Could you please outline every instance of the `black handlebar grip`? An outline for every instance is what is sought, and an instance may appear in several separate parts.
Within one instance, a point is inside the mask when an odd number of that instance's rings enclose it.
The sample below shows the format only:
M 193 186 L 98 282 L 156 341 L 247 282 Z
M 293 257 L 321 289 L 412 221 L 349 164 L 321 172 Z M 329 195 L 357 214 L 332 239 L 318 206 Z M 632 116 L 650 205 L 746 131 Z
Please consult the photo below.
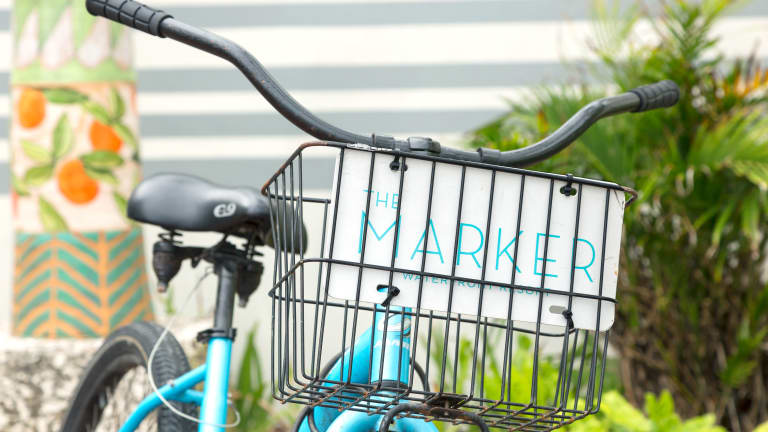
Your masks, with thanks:
M 660 108 L 670 107 L 674 105 L 679 101 L 680 95 L 680 90 L 676 83 L 670 80 L 666 80 L 655 83 L 638 87 L 629 91 L 639 97 L 640 101 L 637 108 L 631 112 L 640 112 Z
M 164 37 L 160 29 L 161 22 L 167 18 L 172 18 L 171 15 L 161 10 L 157 10 L 145 5 L 132 0 L 86 0 L 86 8 L 91 15 L 101 16 L 155 36 Z

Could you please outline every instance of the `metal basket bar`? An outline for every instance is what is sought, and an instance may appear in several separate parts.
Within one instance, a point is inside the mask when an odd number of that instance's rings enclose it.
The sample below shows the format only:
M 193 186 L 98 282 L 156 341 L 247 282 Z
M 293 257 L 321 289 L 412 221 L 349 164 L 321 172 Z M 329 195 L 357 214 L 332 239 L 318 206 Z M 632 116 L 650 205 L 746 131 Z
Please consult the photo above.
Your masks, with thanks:
M 578 243 L 581 214 L 582 192 L 583 184 L 578 185 L 575 222 L 572 259 L 571 264 L 571 271 L 569 285 L 569 293 L 567 310 L 571 311 L 573 302 L 573 298 L 576 266 L 576 257 L 578 253 Z M 568 393 L 570 389 L 570 383 L 572 368 L 569 369 L 567 381 L 562 379 L 565 372 L 566 361 L 570 334 L 566 334 L 564 337 L 561 366 L 561 371 L 558 378 L 557 392 L 555 398 L 557 401 L 557 397 L 561 391 L 560 380 L 564 386 L 562 388 L 563 396 L 560 409 L 564 409 L 567 403 Z M 578 339 L 578 333 L 577 331 L 573 345 L 573 350 L 571 357 L 575 356 L 575 352 Z
M 437 162 L 442 164 L 455 165 L 523 175 L 534 175 L 538 177 L 594 186 L 622 191 L 631 195 L 633 201 L 637 196 L 636 190 L 610 182 L 567 175 L 527 170 L 527 169 L 488 164 L 477 162 L 450 159 L 442 157 L 388 149 L 377 148 L 362 144 L 349 144 L 327 141 L 316 141 L 300 145 L 297 149 L 281 166 L 275 174 L 266 181 L 261 190 L 264 195 L 270 196 L 268 188 L 283 171 L 307 148 L 322 146 L 336 148 L 341 150 L 348 149 L 353 149 L 381 153 L 393 156 L 407 157 L 413 159 Z
M 539 296 L 535 338 L 533 351 L 534 355 L 531 392 L 531 401 L 537 400 L 538 392 L 538 376 L 539 348 L 541 325 L 541 320 L 543 305 L 543 300 L 544 296 L 540 294 Z M 548 250 L 550 235 L 551 216 L 554 190 L 554 180 L 550 180 L 550 188 L 548 198 L 548 202 L 547 219 L 544 240 L 544 252 L 543 250 L 544 259 L 542 265 L 540 288 L 544 290 L 546 274 L 546 267 L 548 260 Z
M 324 258 L 305 258 L 298 262 L 278 281 L 278 285 L 286 282 L 293 276 L 293 272 L 305 264 L 312 263 L 320 263 L 335 264 L 364 269 L 371 269 L 399 273 L 404 273 L 422 277 L 444 279 L 458 281 L 475 284 L 484 284 L 483 280 L 465 277 L 442 275 L 435 273 L 378 265 L 369 263 L 363 264 L 356 262 L 338 259 Z M 616 299 L 598 294 L 592 294 L 575 292 L 524 285 L 509 284 L 497 282 L 493 282 L 494 286 L 515 290 L 534 291 L 534 292 L 596 300 L 603 302 L 617 303 Z M 268 293 L 271 297 L 277 287 L 275 286 Z M 471 320 L 467 322 L 473 323 L 477 320 Z
M 480 330 L 480 324 L 483 301 L 484 291 L 481 288 L 478 302 L 477 321 L 475 325 L 475 332 L 473 352 L 473 365 L 477 363 L 477 358 Z M 486 226 L 485 230 L 486 236 L 490 231 L 492 216 L 492 212 L 494 200 L 491 199 L 486 217 Z M 472 368 L 472 374 L 470 380 L 469 401 L 474 396 L 475 386 L 475 381 L 477 368 Z M 496 178 L 496 171 L 492 169 L 491 176 L 489 196 L 492 198 L 494 197 Z M 485 319 L 483 343 L 484 347 L 487 345 L 487 316 Z M 485 261 L 487 261 L 488 253 L 488 249 L 490 242 L 486 241 L 484 247 L 483 256 Z M 480 280 L 485 280 L 486 274 L 486 266 L 482 267 Z M 483 394 L 484 380 L 484 375 L 482 375 L 480 385 L 480 393 Z M 485 355 L 481 360 L 481 368 L 485 371 Z
M 492 328 L 505 329 L 509 328 L 515 332 L 533 335 L 535 334 L 535 330 L 498 323 L 488 322 L 487 326 Z M 475 319 L 457 317 L 441 315 L 432 315 L 432 319 L 441 320 L 459 321 L 470 324 L 475 323 Z M 423 312 L 416 313 L 412 312 L 404 312 L 405 315 L 420 318 L 428 318 L 431 316 Z M 559 337 L 564 336 L 566 332 L 558 333 L 549 333 L 541 330 L 540 335 L 547 337 Z M 268 295 L 275 299 L 283 301 L 289 301 L 291 297 L 286 297 L 276 296 L 272 291 Z M 300 301 L 304 304 L 313 305 L 322 303 L 312 300 L 305 300 Z M 334 302 L 328 302 L 327 305 L 337 307 L 343 307 L 345 304 Z M 373 312 L 374 308 L 366 306 L 360 306 L 360 310 Z M 569 329 L 567 333 L 573 333 L 577 331 L 576 329 Z
M 352 323 L 352 329 L 350 341 L 356 341 L 356 331 L 358 319 L 360 295 L 362 284 L 362 271 L 359 271 L 356 289 L 356 297 L 354 307 L 354 317 Z M 366 200 L 366 219 L 365 223 L 367 223 L 367 216 L 370 212 L 370 206 L 372 194 L 372 187 L 376 153 L 372 153 L 370 162 L 368 184 Z M 368 230 L 366 229 L 363 234 L 360 258 L 360 265 L 364 263 L 365 254 L 367 250 L 366 246 Z M 346 339 L 347 317 L 348 308 L 344 309 L 344 319 L 341 352 L 346 352 L 345 347 Z M 354 364 L 354 359 L 355 349 L 354 344 L 350 342 L 350 365 Z M 348 368 L 348 374 L 347 383 L 351 381 L 352 368 Z M 340 168 L 338 177 L 340 183 L 342 178 L 342 171 Z M 334 210 L 334 218 L 336 218 L 338 212 Z M 371 344 L 373 344 L 373 332 L 371 335 Z M 329 251 L 329 256 L 333 257 L 333 252 Z M 375 319 L 375 312 L 372 316 L 372 320 Z M 343 159 L 344 153 L 342 150 L 341 157 Z M 369 372 L 368 382 L 371 378 Z M 372 356 L 374 350 L 370 350 Z M 368 364 L 372 364 L 371 359 Z M 331 268 L 328 271 L 330 274 Z
M 323 342 L 326 318 L 327 306 L 330 278 L 330 267 L 326 273 L 326 277 L 324 295 L 324 301 L 322 311 L 322 318 L 320 326 L 320 335 L 316 345 L 314 345 L 315 339 L 313 337 L 313 359 L 317 353 L 317 356 L 315 370 L 320 371 L 322 367 L 322 350 L 318 350 L 316 346 L 323 346 Z M 340 190 L 341 174 L 340 174 L 337 181 L 336 188 L 337 191 L 333 202 L 338 203 Z M 340 153 L 339 174 L 342 171 L 344 158 L 344 149 L 342 148 Z M 333 252 L 335 237 L 331 235 L 329 247 L 329 256 L 332 256 Z M 337 212 L 334 212 L 332 223 L 332 228 L 331 233 L 335 233 L 337 218 Z M 300 147 L 289 160 L 288 163 L 303 149 Z
M 502 392 L 498 402 L 493 408 L 497 407 L 501 403 L 504 398 L 504 392 L 509 391 L 508 396 L 511 391 L 507 390 L 508 386 L 507 379 L 507 371 L 508 363 L 511 368 L 511 363 L 506 361 L 507 358 L 511 358 L 512 352 L 512 347 L 514 332 L 513 325 L 508 325 L 504 340 L 505 345 L 503 353 L 505 360 L 503 363 L 502 380 L 501 386 Z M 516 240 L 513 253 L 513 264 L 510 285 L 515 285 L 516 275 L 515 266 L 518 261 L 519 241 Z M 511 289 L 510 299 L 507 314 L 507 322 L 512 324 L 511 316 L 514 304 L 514 289 Z M 518 202 L 522 203 L 524 195 L 526 175 L 523 175 L 520 180 L 520 189 Z M 517 215 L 515 233 L 519 232 L 522 218 L 522 210 L 523 206 L 519 204 Z
M 424 233 L 425 235 L 424 240 L 425 246 L 429 242 L 429 221 L 432 215 L 432 194 L 428 199 Z M 417 295 L 417 302 L 416 311 L 421 311 L 424 279 L 421 277 Z M 436 163 L 432 162 L 430 169 L 430 189 L 433 189 L 435 177 Z M 413 340 L 411 351 L 411 358 L 416 360 L 418 345 L 418 337 Z M 415 313 L 414 334 L 418 335 L 421 313 Z M 426 246 L 422 253 L 420 271 L 424 272 L 426 264 Z M 415 370 L 412 370 L 409 376 L 409 382 L 412 384 Z M 429 377 L 429 370 L 430 362 L 426 361 L 426 376 Z M 429 334 L 431 334 L 432 318 L 432 311 L 429 312 L 430 321 Z M 429 347 L 425 352 L 429 353 Z
M 313 333 L 311 361 L 310 364 L 310 374 L 317 377 L 321 369 L 316 366 L 320 364 L 315 362 L 315 358 L 317 343 L 317 332 Z M 322 271 L 318 271 L 317 282 L 317 287 L 316 298 L 320 299 L 320 291 L 322 284 Z M 323 214 L 323 226 L 326 226 L 328 215 L 328 207 L 330 202 L 324 203 Z M 323 230 L 321 241 L 321 249 L 320 256 L 324 256 L 326 240 L 326 232 Z M 315 311 L 314 315 L 315 317 L 314 328 L 318 328 L 318 321 L 319 313 L 318 315 L 319 302 L 315 302 Z
M 489 425 L 518 430 L 549 430 L 598 410 L 605 378 L 608 332 L 600 330 L 604 302 L 617 303 L 606 293 L 606 252 L 610 189 L 632 193 L 615 184 L 551 174 L 512 169 L 333 143 L 314 143 L 297 150 L 262 189 L 270 199 L 270 215 L 277 258 L 273 273 L 272 362 L 273 396 L 282 401 L 301 403 L 327 409 L 345 409 L 380 415 L 400 403 L 429 403 L 437 400 L 483 417 Z M 543 239 L 543 252 L 537 238 L 536 277 L 518 281 L 516 267 L 521 251 L 520 240 L 504 251 L 513 264 L 507 282 L 486 281 L 493 258 L 489 256 L 494 227 L 502 222 L 505 231 L 514 227 L 516 235 L 530 223 L 523 224 L 523 200 L 529 200 L 525 208 L 538 208 L 539 219 L 529 219 Z M 422 256 L 400 267 L 397 252 L 404 210 L 400 205 L 373 210 L 373 189 L 386 191 L 403 203 L 418 178 L 428 189 L 418 215 L 425 229 L 415 252 Z M 591 290 L 575 289 L 576 264 L 590 255 L 577 240 L 581 233 L 584 185 L 605 188 L 603 210 L 589 200 L 591 220 L 600 221 L 597 212 L 603 211 L 602 241 L 598 256 L 600 273 Z M 321 146 L 338 150 L 333 197 L 308 196 L 304 183 L 303 149 Z M 349 216 L 339 225 L 339 202 L 342 182 L 368 188 L 355 199 L 363 212 L 359 252 L 350 259 L 333 233 L 353 228 L 356 245 L 357 228 L 348 224 Z M 576 184 L 576 200 L 567 205 L 558 194 L 557 205 L 576 210 L 571 251 L 564 252 L 568 244 L 550 242 L 555 214 L 555 181 Z M 433 194 L 453 201 L 451 214 L 439 213 L 444 218 L 438 234 L 453 232 L 452 247 L 441 270 L 427 263 L 427 253 L 435 249 L 430 221 L 434 215 Z M 370 302 L 371 280 L 381 281 L 381 291 L 392 293 L 396 273 L 419 279 L 408 286 L 412 308 L 395 307 L 387 301 L 378 306 Z M 378 316 L 410 321 L 410 334 L 391 334 L 373 351 L 373 340 L 359 340 L 360 327 L 377 326 Z M 474 225 L 481 242 L 476 256 L 462 258 L 484 261 L 473 274 L 458 266 L 463 221 Z M 555 309 L 548 309 L 546 327 L 543 319 L 545 295 L 568 297 L 553 300 L 584 319 L 597 319 L 592 329 L 575 328 L 567 313 L 564 327 L 551 327 Z M 294 229 L 309 217 L 323 223 L 322 236 L 312 252 L 304 252 L 304 237 Z M 333 268 L 346 268 L 347 297 L 330 297 Z M 387 230 L 392 239 L 374 242 L 367 226 L 394 216 L 394 229 Z M 486 317 L 487 305 L 485 289 L 492 288 L 496 299 L 505 299 L 506 310 L 495 310 L 507 318 Z M 502 196 L 498 173 L 520 174 L 513 184 L 517 201 L 508 193 Z M 550 259 L 558 259 L 558 267 L 571 266 L 554 285 L 547 279 Z M 381 381 L 373 376 L 375 368 L 382 370 L 387 355 L 389 376 L 403 377 L 401 385 Z M 424 391 L 415 383 L 417 361 L 434 382 Z M 495 209 L 495 198 L 517 207 L 516 221 Z M 588 316 L 580 315 L 575 298 L 597 303 Z M 523 355 L 516 335 L 530 335 L 530 358 Z M 441 312 L 424 309 L 424 304 L 435 305 L 433 296 L 444 295 Z M 531 324 L 522 324 L 515 310 L 526 304 Z M 450 175 L 451 187 L 436 184 L 439 168 Z M 585 225 L 588 239 L 599 238 L 600 228 L 593 223 Z M 477 286 L 471 305 L 464 299 L 466 287 Z M 420 175 L 406 180 L 405 169 L 410 163 Z M 494 367 L 499 380 L 491 383 L 485 369 Z M 374 247 L 392 247 L 385 254 L 365 253 Z M 531 380 L 520 388 L 520 372 L 526 370 Z M 554 368 L 553 380 L 542 381 L 539 375 Z M 348 160 L 369 164 L 343 170 Z M 333 379 L 326 378 L 328 368 L 336 365 Z M 530 183 L 535 189 L 528 190 L 529 177 L 546 179 Z M 380 324 L 386 336 L 390 318 Z M 469 167 L 488 171 L 480 177 Z M 488 202 L 479 215 L 477 203 Z M 364 279 L 363 272 L 371 274 L 380 279 Z M 440 279 L 435 286 L 424 284 L 434 278 Z M 329 361 L 340 347 L 344 354 Z M 366 158 L 350 151 L 366 150 Z M 517 369 L 518 361 L 524 361 L 527 369 Z M 484 199 L 475 193 L 480 184 Z M 387 399 L 375 396 L 387 391 Z M 411 224 L 408 233 L 419 231 Z M 564 220 L 573 224 L 573 214 Z M 545 389 L 544 382 L 557 384 Z
M 458 206 L 458 213 L 454 238 L 453 255 L 451 265 L 451 269 L 450 278 L 455 277 L 456 265 L 458 254 L 458 242 L 461 224 L 462 207 L 464 196 L 464 191 L 466 171 L 466 166 L 461 166 L 461 173 L 460 188 Z M 445 377 L 445 372 L 447 356 L 448 339 L 450 332 L 450 322 L 447 322 L 445 327 L 443 347 L 444 347 L 442 359 L 440 386 L 438 396 L 444 391 Z M 447 314 L 450 315 L 452 310 L 453 302 L 454 281 L 452 279 L 449 285 Z M 456 380 L 454 375 L 453 380 L 454 385 L 453 392 L 456 393 Z M 457 338 L 460 333 L 457 330 Z M 454 359 L 459 358 L 455 354 Z M 425 243 L 425 250 L 428 248 Z M 458 342 L 456 345 L 458 351 Z M 459 362 L 453 362 L 457 364 Z
M 604 223 L 602 244 L 601 271 L 599 279 L 598 291 L 598 295 L 602 296 L 605 260 L 605 247 L 607 240 L 607 231 L 610 193 L 606 189 L 605 200 Z M 596 362 L 593 361 L 591 366 L 590 377 L 590 381 L 586 398 L 587 403 L 587 407 L 590 407 L 590 412 L 594 400 L 593 393 L 596 369 Z M 596 333 L 599 332 L 599 328 L 602 309 L 602 303 L 598 301 L 597 308 Z M 597 354 L 597 343 L 595 343 L 593 349 L 593 358 L 595 358 Z M 601 389 L 602 387 L 602 377 L 601 379 Z
M 526 411 L 535 410 L 548 411 L 547 418 L 559 418 L 563 420 L 569 419 L 571 414 L 583 414 L 583 411 L 556 408 L 546 405 L 529 404 L 524 406 L 517 404 L 512 404 L 515 406 L 520 406 L 521 409 L 515 410 L 504 409 L 499 411 L 508 415 L 490 413 L 485 417 L 498 419 L 493 424 L 507 423 L 512 424 L 521 425 L 522 423 L 512 421 L 506 422 L 510 418 L 509 414 L 516 414 L 518 419 L 520 415 L 527 416 L 536 416 L 536 414 Z M 341 400 L 346 399 L 351 401 L 355 399 L 351 396 L 340 393 L 355 393 L 358 386 L 352 385 L 333 390 L 334 395 L 325 395 L 326 399 L 332 397 Z M 392 403 L 374 400 L 366 400 L 368 405 L 374 405 L 383 407 L 392 405 Z M 319 402 L 311 405 L 332 408 L 336 408 L 338 404 Z M 353 404 L 345 403 L 350 410 L 361 411 L 367 412 L 369 409 L 360 408 Z M 469 404 L 464 407 L 478 410 L 479 406 Z M 420 399 L 403 396 L 402 399 L 416 401 Z M 396 387 L 384 386 L 384 390 L 396 390 Z M 556 421 L 552 420 L 547 423 L 559 423 Z M 327 387 L 323 389 L 329 390 Z M 312 400 L 310 397 L 306 399 Z M 545 418 L 540 419 L 545 421 Z

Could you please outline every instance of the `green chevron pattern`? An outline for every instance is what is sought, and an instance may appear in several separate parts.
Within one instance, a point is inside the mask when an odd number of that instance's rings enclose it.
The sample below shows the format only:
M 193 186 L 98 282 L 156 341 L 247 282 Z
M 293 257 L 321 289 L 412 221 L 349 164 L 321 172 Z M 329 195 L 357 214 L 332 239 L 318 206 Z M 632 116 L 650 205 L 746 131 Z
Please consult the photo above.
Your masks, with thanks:
M 98 337 L 106 335 L 115 328 L 136 320 L 153 318 L 144 263 L 143 246 L 140 228 L 135 227 L 128 230 L 82 233 L 69 232 L 38 234 L 17 233 L 15 246 L 16 268 L 14 277 L 13 318 L 13 333 L 19 336 L 59 338 L 64 337 Z

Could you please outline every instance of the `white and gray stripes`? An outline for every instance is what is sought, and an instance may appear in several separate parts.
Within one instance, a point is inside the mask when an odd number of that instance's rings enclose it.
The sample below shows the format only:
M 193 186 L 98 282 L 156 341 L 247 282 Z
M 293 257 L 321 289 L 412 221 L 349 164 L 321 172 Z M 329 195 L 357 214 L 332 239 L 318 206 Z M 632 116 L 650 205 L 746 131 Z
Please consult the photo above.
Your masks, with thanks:
M 334 2 L 311 0 L 227 0 L 222 5 L 213 0 L 147 0 L 152 6 L 163 8 L 182 20 L 209 28 L 240 43 L 253 52 L 298 99 L 324 119 L 363 134 L 374 132 L 399 136 L 431 135 L 451 145 L 461 142 L 462 133 L 489 120 L 506 110 L 506 99 L 520 99 L 528 87 L 543 83 L 577 81 L 583 68 L 595 60 L 586 43 L 592 32 L 590 0 L 390 0 L 386 1 L 342 0 Z M 143 155 L 147 174 L 164 170 L 194 172 L 225 183 L 259 185 L 298 144 L 309 139 L 272 110 L 235 70 L 222 60 L 172 42 L 137 33 L 135 42 Z M 722 36 L 721 50 L 731 57 L 746 56 L 757 46 L 759 57 L 768 59 L 768 0 L 755 0 L 721 22 L 715 31 Z M 7 144 L 9 104 L 8 87 L 11 48 L 9 26 L 10 0 L 0 0 L 0 52 L 8 54 L 0 56 L 0 194 L 8 193 Z M 314 185 L 328 184 L 331 168 L 328 159 L 310 160 Z M 635 1 L 621 0 L 625 7 Z

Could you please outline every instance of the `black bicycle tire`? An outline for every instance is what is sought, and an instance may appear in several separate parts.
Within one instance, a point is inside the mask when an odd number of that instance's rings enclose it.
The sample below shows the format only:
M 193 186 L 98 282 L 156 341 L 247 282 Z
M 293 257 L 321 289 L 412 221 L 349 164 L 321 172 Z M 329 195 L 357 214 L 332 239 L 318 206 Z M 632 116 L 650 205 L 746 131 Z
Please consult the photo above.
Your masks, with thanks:
M 109 387 L 114 388 L 122 377 L 133 368 L 146 365 L 151 350 L 163 331 L 157 324 L 146 322 L 134 322 L 111 333 L 89 363 L 71 400 L 61 428 L 61 432 L 74 432 L 87 431 L 95 417 L 97 425 L 106 403 L 99 403 L 100 398 Z M 153 358 L 152 371 L 156 385 L 160 386 L 190 370 L 189 363 L 183 349 L 173 335 L 168 333 Z M 197 430 L 196 424 L 175 414 L 165 407 L 160 407 L 157 417 L 158 432 L 184 432 Z M 174 406 L 187 414 L 195 415 L 197 407 L 193 405 L 174 402 Z

